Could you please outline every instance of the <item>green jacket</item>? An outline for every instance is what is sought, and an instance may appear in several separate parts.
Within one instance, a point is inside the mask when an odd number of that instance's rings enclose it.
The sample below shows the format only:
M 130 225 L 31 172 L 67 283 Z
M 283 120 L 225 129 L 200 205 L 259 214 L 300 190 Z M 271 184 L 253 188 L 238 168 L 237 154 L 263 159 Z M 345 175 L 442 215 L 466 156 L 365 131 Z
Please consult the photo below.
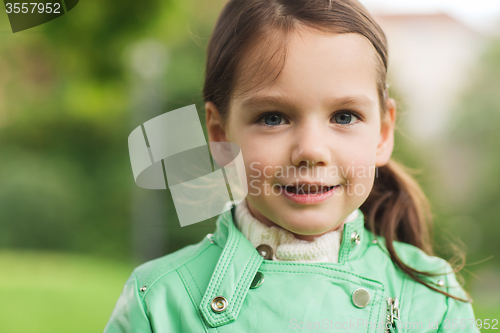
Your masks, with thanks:
M 338 263 L 302 263 L 265 260 L 233 223 L 234 208 L 219 215 L 216 231 L 199 242 L 168 255 L 145 263 L 135 269 L 126 283 L 105 329 L 105 333 L 122 332 L 248 332 L 333 331 L 360 332 L 480 332 L 473 324 L 474 316 L 471 304 L 455 300 L 415 282 L 393 264 L 385 247 L 384 239 L 365 228 L 361 210 L 357 218 L 344 226 Z M 417 248 L 406 243 L 394 242 L 397 253 L 404 262 L 417 269 L 438 272 L 451 272 L 451 266 L 443 259 L 427 255 Z M 462 298 L 466 297 L 453 272 L 427 279 L 437 283 L 438 287 Z

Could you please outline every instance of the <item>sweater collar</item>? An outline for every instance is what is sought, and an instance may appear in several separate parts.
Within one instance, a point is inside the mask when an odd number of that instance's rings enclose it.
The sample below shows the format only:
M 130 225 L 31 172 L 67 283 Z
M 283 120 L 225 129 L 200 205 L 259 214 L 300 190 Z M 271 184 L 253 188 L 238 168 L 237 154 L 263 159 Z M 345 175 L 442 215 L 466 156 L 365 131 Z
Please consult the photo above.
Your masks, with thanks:
M 263 260 L 250 241 L 239 231 L 234 222 L 235 206 L 228 210 L 225 210 L 218 218 L 212 240 L 217 246 L 221 247 L 222 251 L 199 307 L 202 314 L 208 324 L 213 327 L 224 325 L 236 319 L 251 284 Z M 364 227 L 364 216 L 359 207 L 357 217 L 352 221 L 344 225 L 337 264 L 332 264 L 342 266 L 360 256 L 371 241 L 369 234 Z M 212 312 L 212 301 L 219 296 L 224 296 L 228 304 L 226 310 L 222 312 Z
M 338 257 L 344 224 L 351 222 L 358 216 L 358 208 L 351 213 L 336 230 L 324 234 L 316 238 L 312 241 L 307 241 L 296 238 L 293 233 L 278 226 L 269 227 L 261 222 L 252 215 L 248 208 L 246 199 L 244 200 L 235 207 L 234 222 L 237 227 L 252 244 L 256 249 L 261 245 L 271 248 L 269 257 L 276 261 L 303 262 L 321 262 L 338 263 Z

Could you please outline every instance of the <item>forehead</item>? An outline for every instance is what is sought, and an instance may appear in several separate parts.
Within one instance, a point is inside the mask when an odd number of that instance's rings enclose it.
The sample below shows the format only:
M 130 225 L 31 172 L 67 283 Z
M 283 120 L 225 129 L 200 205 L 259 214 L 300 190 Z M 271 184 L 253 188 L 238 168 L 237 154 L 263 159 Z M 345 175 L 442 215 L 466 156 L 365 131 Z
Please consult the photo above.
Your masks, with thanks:
M 376 100 L 378 69 L 379 63 L 376 50 L 367 38 L 357 33 L 346 33 L 340 34 L 323 32 L 310 28 L 302 28 L 286 36 L 282 35 L 274 38 L 260 40 L 243 57 L 233 94 L 235 103 L 244 101 L 258 93 L 275 92 L 281 95 L 294 96 L 306 95 L 310 97 L 319 98 L 323 95 L 333 95 L 337 97 L 366 95 Z

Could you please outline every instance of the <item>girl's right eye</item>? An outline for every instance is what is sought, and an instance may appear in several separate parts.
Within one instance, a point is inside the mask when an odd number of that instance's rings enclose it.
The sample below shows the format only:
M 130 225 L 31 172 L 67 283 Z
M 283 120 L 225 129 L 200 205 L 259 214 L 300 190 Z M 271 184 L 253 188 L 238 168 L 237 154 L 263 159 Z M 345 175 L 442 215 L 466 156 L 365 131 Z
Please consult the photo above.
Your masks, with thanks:
M 274 112 L 269 112 L 264 114 L 258 119 L 258 123 L 265 126 L 270 127 L 275 127 L 282 124 L 282 120 L 286 119 L 280 113 Z M 261 120 L 265 120 L 262 124 Z

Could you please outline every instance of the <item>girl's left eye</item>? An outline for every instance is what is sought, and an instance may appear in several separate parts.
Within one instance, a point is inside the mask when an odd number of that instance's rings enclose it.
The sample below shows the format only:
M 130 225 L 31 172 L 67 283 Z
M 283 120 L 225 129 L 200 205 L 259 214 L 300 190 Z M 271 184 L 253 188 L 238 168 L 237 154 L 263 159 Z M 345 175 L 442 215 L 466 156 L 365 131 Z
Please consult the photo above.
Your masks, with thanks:
M 341 125 L 346 125 L 348 126 L 353 125 L 356 123 L 351 123 L 351 121 L 353 118 L 353 117 L 358 119 L 359 121 L 360 117 L 357 114 L 351 111 L 343 111 L 335 114 L 333 117 L 335 120 L 335 122 Z
M 270 112 L 263 115 L 258 119 L 261 124 L 269 127 L 273 127 L 283 124 L 280 122 L 285 119 L 282 115 L 276 112 Z M 264 123 L 260 122 L 260 120 L 264 120 Z

